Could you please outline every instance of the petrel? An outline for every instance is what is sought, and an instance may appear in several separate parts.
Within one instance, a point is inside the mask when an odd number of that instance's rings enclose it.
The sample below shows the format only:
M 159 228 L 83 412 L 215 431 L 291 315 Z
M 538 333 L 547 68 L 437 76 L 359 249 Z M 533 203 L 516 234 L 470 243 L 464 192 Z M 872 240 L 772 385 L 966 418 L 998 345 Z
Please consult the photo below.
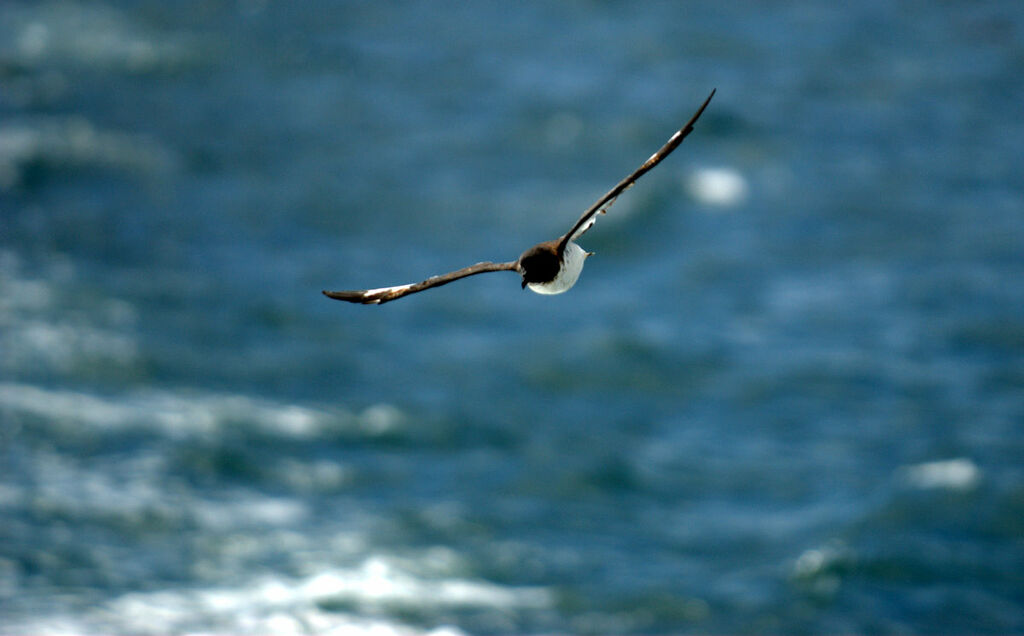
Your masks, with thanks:
M 524 252 L 515 261 L 501 262 L 482 262 L 448 273 L 432 277 L 417 283 L 362 290 L 340 291 L 323 291 L 324 295 L 333 299 L 365 304 L 380 304 L 466 277 L 487 272 L 514 271 L 522 276 L 522 287 L 540 294 L 559 294 L 565 292 L 575 284 L 590 253 L 582 249 L 575 241 L 594 224 L 599 214 L 604 214 L 622 192 L 631 187 L 640 177 L 653 168 L 672 152 L 693 129 L 694 125 L 715 94 L 714 89 L 687 123 L 680 129 L 656 152 L 637 169 L 604 195 L 580 216 L 567 233 L 555 239 L 537 244 Z

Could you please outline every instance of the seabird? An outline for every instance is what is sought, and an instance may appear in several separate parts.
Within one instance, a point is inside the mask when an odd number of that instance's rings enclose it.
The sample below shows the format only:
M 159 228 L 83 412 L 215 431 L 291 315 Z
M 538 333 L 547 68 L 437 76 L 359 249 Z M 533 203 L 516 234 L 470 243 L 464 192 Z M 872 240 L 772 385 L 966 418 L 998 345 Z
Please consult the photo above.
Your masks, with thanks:
M 640 177 L 653 168 L 672 152 L 693 129 L 694 125 L 715 94 L 714 89 L 687 123 L 635 171 L 621 181 L 583 213 L 566 234 L 558 238 L 540 243 L 528 249 L 517 260 L 505 262 L 482 262 L 448 273 L 432 277 L 417 283 L 361 290 L 341 291 L 323 291 L 324 295 L 333 299 L 365 304 L 380 304 L 466 277 L 487 272 L 514 271 L 522 276 L 522 287 L 540 294 L 559 294 L 565 292 L 575 284 L 590 253 L 582 249 L 575 241 L 594 224 L 599 214 L 604 214 L 622 192 L 631 187 Z

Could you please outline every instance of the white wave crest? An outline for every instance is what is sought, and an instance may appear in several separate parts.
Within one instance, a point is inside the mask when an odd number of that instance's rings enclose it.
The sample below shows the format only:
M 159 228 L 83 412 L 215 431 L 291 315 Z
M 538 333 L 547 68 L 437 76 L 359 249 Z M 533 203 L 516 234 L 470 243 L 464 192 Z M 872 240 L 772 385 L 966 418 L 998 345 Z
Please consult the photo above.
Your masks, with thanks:
M 277 634 L 310 633 L 397 636 L 426 633 L 435 636 L 456 636 L 464 633 L 455 627 L 440 625 L 429 631 L 414 628 L 384 617 L 393 610 L 423 610 L 451 608 L 491 609 L 500 613 L 523 608 L 544 608 L 552 605 L 553 597 L 547 589 L 502 586 L 483 581 L 457 578 L 426 578 L 415 575 L 384 556 L 374 554 L 354 569 L 326 571 L 305 579 L 266 577 L 241 586 L 131 593 L 113 599 L 95 610 L 74 618 L 60 617 L 41 618 L 17 628 L 26 633 L 58 633 L 93 631 L 146 634 L 185 633 L 214 633 Z
M 967 458 L 955 458 L 955 459 L 927 462 L 905 467 L 902 471 L 903 477 L 908 484 L 916 488 L 925 489 L 970 490 L 977 486 L 981 478 L 981 471 L 974 462 Z
M 745 178 L 736 170 L 729 168 L 703 168 L 693 172 L 686 180 L 686 188 L 694 198 L 705 204 L 718 207 L 730 207 L 740 204 L 747 198 L 749 187 Z

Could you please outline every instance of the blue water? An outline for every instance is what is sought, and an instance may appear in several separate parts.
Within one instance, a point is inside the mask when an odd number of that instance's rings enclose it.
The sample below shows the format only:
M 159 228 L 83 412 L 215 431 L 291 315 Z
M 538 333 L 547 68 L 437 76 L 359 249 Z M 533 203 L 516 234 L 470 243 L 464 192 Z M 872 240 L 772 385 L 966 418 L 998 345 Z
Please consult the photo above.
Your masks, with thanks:
M 65 1 L 0 2 L 0 633 L 34 633 L 1008 633 L 1024 631 L 1024 12 L 1019 2 L 435 3 Z M 580 241 L 593 255 L 572 291 L 550 298 L 522 291 L 514 273 L 487 274 L 377 307 L 327 301 L 319 290 L 404 284 L 482 260 L 505 260 L 566 230 L 579 213 L 664 142 L 715 86 L 719 91 L 693 134 Z

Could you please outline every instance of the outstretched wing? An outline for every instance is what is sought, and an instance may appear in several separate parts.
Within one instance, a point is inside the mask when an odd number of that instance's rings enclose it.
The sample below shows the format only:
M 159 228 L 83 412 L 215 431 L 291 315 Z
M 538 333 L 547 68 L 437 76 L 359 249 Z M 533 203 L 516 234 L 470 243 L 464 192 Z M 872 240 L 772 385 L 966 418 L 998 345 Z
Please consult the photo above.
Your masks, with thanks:
M 444 285 L 458 279 L 477 274 L 488 272 L 515 270 L 517 265 L 516 261 L 500 263 L 483 262 L 445 274 L 432 277 L 418 283 L 363 290 L 341 291 L 323 291 L 323 294 L 330 298 L 349 302 L 367 304 L 379 304 L 434 287 Z
M 619 183 L 584 212 L 568 232 L 559 241 L 559 252 L 563 249 L 568 242 L 577 238 L 589 229 L 595 222 L 598 214 L 605 211 L 621 193 L 633 185 L 640 177 L 653 168 L 672 152 L 693 129 L 695 123 L 710 102 L 716 91 L 713 89 L 705 101 L 687 123 L 670 138 L 663 147 L 656 152 L 636 170 Z

